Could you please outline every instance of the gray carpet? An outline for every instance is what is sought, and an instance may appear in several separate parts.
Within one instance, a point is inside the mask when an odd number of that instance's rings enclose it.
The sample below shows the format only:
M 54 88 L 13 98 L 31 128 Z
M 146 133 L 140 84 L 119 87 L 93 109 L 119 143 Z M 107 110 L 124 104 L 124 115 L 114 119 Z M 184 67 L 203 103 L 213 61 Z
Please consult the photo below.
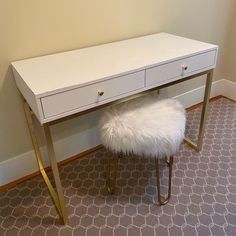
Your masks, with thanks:
M 107 235 L 134 236 L 143 235 L 147 236 L 156 235 L 192 235 L 236 235 L 236 104 L 226 99 L 222 98 L 211 103 L 206 128 L 205 142 L 202 151 L 198 153 L 185 144 L 174 159 L 172 197 L 168 205 L 160 206 L 155 205 L 156 197 L 154 162 L 152 159 L 145 159 L 141 157 L 122 157 L 119 161 L 119 166 L 116 195 L 112 196 L 108 195 L 105 188 L 105 173 L 106 153 L 104 149 L 60 167 L 60 174 L 69 215 L 69 223 L 65 226 L 61 224 L 56 211 L 43 181 L 40 176 L 20 184 L 13 188 L 0 192 L 0 235 L 28 236 L 59 235 L 63 236 L 72 235 L 103 236 Z M 200 108 L 188 113 L 187 136 L 195 139 L 199 122 Z M 165 185 L 167 172 L 163 165 L 162 170 L 162 178 Z

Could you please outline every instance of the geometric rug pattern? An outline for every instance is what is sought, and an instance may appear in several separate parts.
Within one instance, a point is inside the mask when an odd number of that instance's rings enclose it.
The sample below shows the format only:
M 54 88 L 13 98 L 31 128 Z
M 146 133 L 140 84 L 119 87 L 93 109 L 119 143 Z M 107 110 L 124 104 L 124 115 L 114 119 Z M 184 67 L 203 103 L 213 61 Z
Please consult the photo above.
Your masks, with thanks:
M 184 143 L 179 152 L 174 158 L 172 186 L 172 194 L 169 204 L 160 207 L 156 203 L 156 178 L 154 162 L 151 158 L 124 156 L 119 159 L 117 178 L 116 191 L 114 195 L 108 195 L 105 185 L 106 161 L 106 150 L 102 149 L 84 157 L 71 162 L 59 168 L 64 193 L 69 217 L 68 225 L 62 225 L 42 178 L 38 176 L 9 189 L 0 192 L 0 236 L 31 236 L 58 235 L 65 236 L 69 235 L 106 236 L 114 235 L 119 236 L 135 236 L 142 235 L 149 236 L 156 235 L 160 236 L 197 235 L 201 236 L 208 235 L 236 235 L 236 103 L 223 98 L 210 103 L 203 148 L 201 152 L 197 152 Z M 196 139 L 201 108 L 197 108 L 187 114 L 188 118 L 186 136 Z M 161 165 L 162 181 L 162 191 L 166 191 L 167 176 L 168 172 L 164 165 Z

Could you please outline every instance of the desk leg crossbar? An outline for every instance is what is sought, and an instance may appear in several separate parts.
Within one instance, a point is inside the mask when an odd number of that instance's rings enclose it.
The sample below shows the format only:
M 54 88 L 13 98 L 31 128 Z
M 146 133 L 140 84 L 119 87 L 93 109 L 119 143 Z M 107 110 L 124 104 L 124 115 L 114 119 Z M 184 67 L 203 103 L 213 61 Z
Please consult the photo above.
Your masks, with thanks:
M 56 191 L 53 187 L 46 173 L 43 165 L 40 151 L 36 136 L 33 122 L 32 115 L 30 108 L 26 102 L 24 104 L 24 108 L 30 133 L 36 157 L 37 162 L 42 176 L 48 188 L 50 194 L 58 212 L 65 225 L 67 221 L 67 216 L 64 197 L 61 184 L 56 158 L 53 146 L 52 137 L 51 138 L 50 128 L 47 124 L 43 126 L 45 134 L 48 153 L 49 158 L 50 160 L 52 171 L 55 183 Z
M 43 126 L 44 130 L 46 139 L 46 143 L 48 154 L 50 161 L 53 175 L 55 183 L 55 190 L 46 173 L 43 165 L 40 151 L 36 136 L 32 117 L 32 113 L 30 108 L 26 102 L 24 102 L 24 108 L 31 137 L 39 169 L 45 182 L 47 186 L 53 201 L 60 216 L 64 224 L 66 224 L 68 219 L 66 210 L 64 197 L 61 184 L 55 153 L 52 140 L 50 129 L 50 125 L 45 123 Z M 205 91 L 200 123 L 198 139 L 196 143 L 186 137 L 185 142 L 198 151 L 200 151 L 202 147 L 204 135 L 204 131 L 206 119 L 206 115 L 209 101 L 210 94 L 212 81 L 213 70 L 207 71 L 207 77 Z M 161 199 L 161 196 L 158 197 Z M 168 195 L 167 198 L 168 200 Z
M 202 149 L 204 134 L 206 118 L 206 114 L 207 112 L 210 95 L 212 82 L 213 70 L 212 70 L 207 73 L 207 76 L 205 89 L 203 105 L 201 114 L 200 125 L 199 130 L 197 143 L 193 142 L 193 141 L 186 137 L 185 138 L 185 142 L 198 151 L 199 151 Z

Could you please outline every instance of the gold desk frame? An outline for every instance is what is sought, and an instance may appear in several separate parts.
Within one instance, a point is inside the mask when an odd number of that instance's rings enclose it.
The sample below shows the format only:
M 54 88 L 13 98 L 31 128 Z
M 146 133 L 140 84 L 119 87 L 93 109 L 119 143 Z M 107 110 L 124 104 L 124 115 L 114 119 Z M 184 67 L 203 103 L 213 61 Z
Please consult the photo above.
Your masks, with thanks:
M 88 110 L 84 111 L 62 118 L 43 124 L 44 134 L 45 132 L 46 143 L 48 154 L 50 161 L 53 175 L 55 183 L 55 190 L 46 173 L 43 165 L 40 151 L 39 146 L 37 139 L 32 116 L 34 115 L 32 111 L 26 101 L 24 103 L 24 108 L 27 121 L 33 146 L 35 154 L 39 169 L 46 184 L 59 215 L 61 218 L 64 224 L 66 224 L 68 220 L 67 212 L 61 183 L 58 168 L 57 162 L 52 139 L 50 128 L 53 125 L 64 121 L 84 114 L 93 111 L 100 109 L 103 107 L 123 102 L 146 94 L 152 91 L 173 85 L 203 75 L 207 75 L 206 82 L 203 105 L 200 122 L 199 133 L 197 143 L 195 143 L 191 140 L 189 138 L 185 138 L 185 142 L 198 151 L 202 149 L 204 133 L 206 117 L 207 110 L 209 101 L 212 82 L 213 69 L 211 69 L 179 80 L 147 90 L 147 91 L 123 98 L 116 101 L 107 103 Z

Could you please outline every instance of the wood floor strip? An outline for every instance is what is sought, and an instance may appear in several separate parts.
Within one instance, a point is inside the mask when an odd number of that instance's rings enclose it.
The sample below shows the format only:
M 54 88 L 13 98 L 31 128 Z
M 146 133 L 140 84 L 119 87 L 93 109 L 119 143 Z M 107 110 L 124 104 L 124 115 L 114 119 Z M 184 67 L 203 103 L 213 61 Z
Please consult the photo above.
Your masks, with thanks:
M 70 162 L 88 155 L 104 147 L 101 144 L 94 147 L 82 152 L 78 154 L 68 158 L 59 162 L 58 163 L 59 167 L 60 166 L 64 165 Z M 40 175 L 40 171 L 38 171 L 31 174 L 18 179 L 5 185 L 0 186 L 0 190 L 5 190 L 13 187 L 17 185 L 18 184 L 33 178 L 39 175 Z M 47 167 L 45 167 L 45 171 L 47 172 L 51 170 L 51 167 L 49 166 Z
M 104 147 L 101 144 L 97 146 L 87 150 L 78 154 L 68 158 L 64 160 L 59 162 L 58 165 L 61 166 L 66 164 L 77 159 L 81 158 L 98 150 Z M 2 186 L 0 186 L 0 190 L 4 190 L 15 186 L 18 184 L 35 177 L 36 176 L 40 175 L 40 172 L 38 171 L 23 177 L 7 184 Z M 210 102 L 213 102 L 219 99 L 223 98 L 229 100 L 233 102 L 236 102 L 236 101 L 222 95 L 220 95 L 210 99 Z M 196 104 L 186 109 L 187 111 L 188 112 L 198 108 L 204 103 L 202 102 L 197 104 Z M 51 170 L 51 167 L 46 167 L 45 170 L 47 172 Z

